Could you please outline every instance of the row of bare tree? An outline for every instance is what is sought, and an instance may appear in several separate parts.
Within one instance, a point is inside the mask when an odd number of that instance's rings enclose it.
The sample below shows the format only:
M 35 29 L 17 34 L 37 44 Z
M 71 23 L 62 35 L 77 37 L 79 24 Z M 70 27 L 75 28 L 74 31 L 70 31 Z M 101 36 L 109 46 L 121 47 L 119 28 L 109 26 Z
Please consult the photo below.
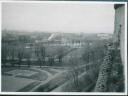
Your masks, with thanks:
M 36 46 L 36 48 L 32 49 L 34 48 L 27 48 L 23 47 L 26 45 L 19 45 L 21 44 L 15 45 L 11 45 L 4 43 L 6 44 L 2 44 L 2 63 L 5 64 L 6 64 L 7 61 L 12 64 L 13 67 L 14 63 L 17 63 L 19 66 L 22 65 L 23 61 L 23 59 L 27 59 L 25 60 L 28 65 L 29 66 L 30 66 L 32 62 L 31 61 L 31 57 L 34 51 L 34 53 L 36 58 L 39 63 L 40 67 L 45 63 L 45 59 L 44 61 L 45 57 L 45 47 L 43 46 Z

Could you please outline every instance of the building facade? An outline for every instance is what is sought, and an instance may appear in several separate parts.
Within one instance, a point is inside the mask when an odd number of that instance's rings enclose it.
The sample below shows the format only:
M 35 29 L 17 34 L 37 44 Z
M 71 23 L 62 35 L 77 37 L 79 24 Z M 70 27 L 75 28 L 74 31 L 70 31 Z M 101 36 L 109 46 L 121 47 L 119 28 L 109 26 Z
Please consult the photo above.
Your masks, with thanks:
M 116 4 L 114 5 L 115 11 L 115 20 L 114 24 L 115 22 L 114 30 L 115 28 L 114 33 L 114 40 L 113 38 L 115 45 L 116 43 L 116 45 L 120 50 L 122 62 L 124 65 L 124 60 L 125 62 L 124 58 L 125 54 L 124 56 L 125 52 L 125 46 L 124 48 L 125 44 L 125 5 L 123 4 Z

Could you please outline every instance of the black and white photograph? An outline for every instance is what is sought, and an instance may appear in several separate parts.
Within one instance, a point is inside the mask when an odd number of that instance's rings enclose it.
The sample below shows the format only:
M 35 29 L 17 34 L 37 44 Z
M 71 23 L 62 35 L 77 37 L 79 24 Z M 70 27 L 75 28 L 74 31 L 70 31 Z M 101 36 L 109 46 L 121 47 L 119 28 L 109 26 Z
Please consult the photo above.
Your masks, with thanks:
M 127 9 L 127 3 L 125 2 L 111 3 L 113 2 L 99 2 L 65 1 L 66 2 L 52 1 L 48 2 L 48 1 L 43 2 L 39 1 L 31 2 L 32 1 L 24 2 L 18 2 L 15 1 L 11 2 L 1 2 L 1 92 L 19 92 L 23 93 L 28 92 L 36 93 L 40 92 L 41 94 L 46 93 L 61 93 L 69 92 L 84 93 L 91 93 L 95 92 L 102 93 L 108 92 L 113 93 L 124 93 L 128 90 L 126 88 L 127 80 L 126 82 L 127 62 L 127 45 L 126 47 L 127 39 L 127 29 L 126 31 L 127 23 L 126 21 L 127 19 L 126 13 Z

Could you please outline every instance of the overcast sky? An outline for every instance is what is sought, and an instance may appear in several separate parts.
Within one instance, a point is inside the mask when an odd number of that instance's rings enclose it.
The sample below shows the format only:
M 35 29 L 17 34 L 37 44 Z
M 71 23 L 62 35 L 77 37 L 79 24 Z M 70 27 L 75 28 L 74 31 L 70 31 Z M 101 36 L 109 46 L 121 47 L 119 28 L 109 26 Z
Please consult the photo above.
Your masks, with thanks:
M 3 3 L 2 6 L 2 29 L 15 30 L 19 30 L 36 31 L 40 31 L 59 32 L 98 32 L 102 33 L 107 32 L 112 33 L 114 29 L 114 11 L 113 4 L 86 4 L 82 3 L 80 4 L 70 3 L 66 4 L 50 3 L 34 3 Z

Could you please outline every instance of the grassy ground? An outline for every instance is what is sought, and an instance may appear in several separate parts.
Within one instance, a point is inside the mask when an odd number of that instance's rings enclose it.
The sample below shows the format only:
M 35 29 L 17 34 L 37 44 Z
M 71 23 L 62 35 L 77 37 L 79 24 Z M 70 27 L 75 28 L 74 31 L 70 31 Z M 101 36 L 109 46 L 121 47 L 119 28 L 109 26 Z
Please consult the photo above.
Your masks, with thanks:
M 15 92 L 23 88 L 27 85 L 31 85 L 30 84 L 35 82 L 35 81 L 31 79 L 21 78 L 10 76 L 2 76 L 2 91 L 5 92 Z
M 2 91 L 14 91 L 12 92 L 19 91 L 26 92 L 30 90 L 36 86 L 38 86 L 42 81 L 42 83 L 44 82 L 48 82 L 46 81 L 51 79 L 49 78 L 53 79 L 54 75 L 58 74 L 58 73 L 63 71 L 65 69 L 60 69 L 59 71 L 59 68 L 55 69 L 57 68 L 43 67 L 45 68 L 41 67 L 43 68 L 36 67 L 38 68 L 33 67 L 27 68 L 29 67 L 19 67 L 21 68 L 17 67 L 2 67 Z M 14 70 L 13 74 L 17 74 L 18 70 L 20 72 L 21 70 L 21 73 L 23 69 L 23 73 L 25 70 L 32 72 L 36 72 L 36 74 L 26 77 L 25 76 L 21 76 L 11 75 L 7 74 L 7 72 L 9 73 L 13 71 Z M 59 77 L 56 76 L 53 81 L 55 81 L 56 78 L 60 79 L 59 78 Z M 16 69 L 17 71 L 17 72 L 15 71 Z M 15 86 L 15 87 L 13 86 L 14 84 Z M 52 83 L 51 85 L 53 85 Z M 17 73 L 14 73 L 15 72 Z M 32 81 L 34 82 L 31 82 Z

